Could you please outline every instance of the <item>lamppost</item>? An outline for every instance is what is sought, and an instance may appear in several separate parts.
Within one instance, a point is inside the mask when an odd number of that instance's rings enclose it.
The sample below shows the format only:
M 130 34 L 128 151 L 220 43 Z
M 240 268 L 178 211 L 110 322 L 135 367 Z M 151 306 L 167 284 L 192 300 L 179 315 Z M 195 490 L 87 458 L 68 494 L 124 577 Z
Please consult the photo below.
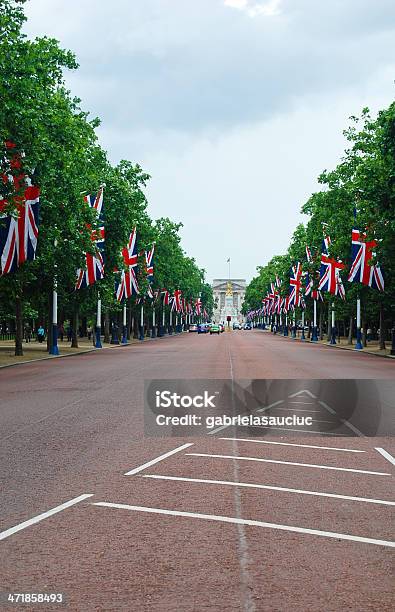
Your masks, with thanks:
M 334 302 L 332 302 L 331 307 L 332 307 L 331 316 L 331 336 L 330 343 L 331 345 L 335 345 L 336 343 L 336 338 L 335 321 L 335 317 Z
M 96 322 L 95 339 L 95 348 L 102 348 L 101 339 L 101 300 L 100 295 L 98 292 L 97 307 L 97 318 Z
M 304 330 L 305 324 L 304 326 L 305 320 L 305 313 L 303 309 L 302 311 L 302 323 L 301 340 L 304 341 L 305 339 L 305 335 Z
M 121 344 L 127 344 L 127 318 L 126 301 L 123 305 L 123 322 L 122 335 Z
M 58 334 L 57 303 L 57 265 L 55 259 L 54 268 L 54 278 L 53 282 L 52 303 L 52 341 L 49 353 L 52 355 L 59 355 L 58 340 Z M 55 239 L 54 244 L 55 250 L 57 246 L 57 239 Z
M 140 341 L 144 341 L 144 306 L 142 302 L 141 306 L 140 319 L 140 333 L 139 337 Z
M 311 339 L 312 342 L 317 342 L 318 340 L 317 327 L 317 302 L 314 298 L 313 303 L 313 327 Z

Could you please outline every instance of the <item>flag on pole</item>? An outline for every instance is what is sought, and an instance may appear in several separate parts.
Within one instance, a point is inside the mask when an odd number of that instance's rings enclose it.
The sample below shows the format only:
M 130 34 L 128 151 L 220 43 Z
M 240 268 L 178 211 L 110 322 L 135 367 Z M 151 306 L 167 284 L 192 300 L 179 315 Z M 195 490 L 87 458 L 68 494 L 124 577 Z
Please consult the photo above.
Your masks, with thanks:
M 372 240 L 368 241 L 366 233 L 354 228 L 352 231 L 352 248 L 351 252 L 352 262 L 348 278 L 348 282 L 359 282 L 365 285 L 379 290 L 384 292 L 384 278 L 379 264 L 373 265 L 370 263 L 374 255 L 374 249 L 377 245 L 377 240 Z
M 128 244 L 122 250 L 122 256 L 125 269 L 122 270 L 120 282 L 116 286 L 116 296 L 118 301 L 129 298 L 133 295 L 139 294 L 138 282 L 137 279 L 136 274 L 138 262 L 137 239 L 137 232 L 135 226 L 129 237 Z
M 345 291 L 339 271 L 345 268 L 345 264 L 329 256 L 328 251 L 329 246 L 332 242 L 328 236 L 323 239 L 320 271 L 320 276 L 318 288 L 319 291 L 326 291 L 334 295 L 338 295 L 343 299 L 345 299 Z
M 104 247 L 105 243 L 104 220 L 103 193 L 103 188 L 101 187 L 96 195 L 88 195 L 84 197 L 84 201 L 95 211 L 99 222 L 99 228 L 91 231 L 91 240 L 95 246 L 95 254 L 85 253 L 85 267 L 77 270 L 77 279 L 75 289 L 81 289 L 93 285 L 97 280 L 101 280 L 104 276 Z
M 15 194 L 12 199 L 16 209 L 15 214 L 5 213 L 8 202 L 4 199 L 0 199 L 0 276 L 14 271 L 21 265 L 27 261 L 35 259 L 38 237 L 39 215 L 39 198 L 40 192 L 38 187 L 31 184 L 31 180 L 23 173 L 21 157 L 20 153 L 12 153 L 10 160 L 6 160 L 7 168 L 7 174 L 2 174 L 2 180 L 4 184 L 10 183 Z M 7 141 L 5 145 L 7 152 L 16 148 L 14 143 Z

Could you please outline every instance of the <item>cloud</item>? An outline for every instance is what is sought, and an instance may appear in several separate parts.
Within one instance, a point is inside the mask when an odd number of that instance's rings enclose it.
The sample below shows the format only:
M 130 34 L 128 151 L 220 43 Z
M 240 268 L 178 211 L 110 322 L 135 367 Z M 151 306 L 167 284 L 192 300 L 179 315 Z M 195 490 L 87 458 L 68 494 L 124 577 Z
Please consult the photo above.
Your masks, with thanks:
M 224 5 L 241 10 L 244 10 L 250 17 L 254 17 L 259 15 L 268 16 L 272 16 L 280 14 L 280 8 L 281 0 L 267 0 L 264 2 L 254 2 L 250 0 L 224 0 Z
M 231 255 L 234 275 L 250 278 L 256 267 L 283 250 L 300 218 L 299 207 L 316 187 L 316 177 L 323 168 L 331 168 L 340 158 L 343 147 L 342 129 L 347 125 L 347 115 L 358 113 L 365 104 L 375 110 L 392 102 L 395 65 L 392 49 L 395 32 L 395 3 L 391 0 L 332 0 L 328 2 L 313 0 L 198 0 L 119 0 L 115 3 L 93 0 L 32 0 L 25 5 L 29 20 L 25 29 L 30 36 L 47 34 L 60 40 L 62 46 L 74 50 L 80 63 L 79 71 L 67 75 L 67 84 L 83 101 L 82 107 L 101 117 L 100 140 L 114 162 L 124 157 L 140 163 L 153 176 L 147 191 L 152 217 L 166 215 L 183 221 L 184 246 L 214 278 L 226 274 L 226 258 Z

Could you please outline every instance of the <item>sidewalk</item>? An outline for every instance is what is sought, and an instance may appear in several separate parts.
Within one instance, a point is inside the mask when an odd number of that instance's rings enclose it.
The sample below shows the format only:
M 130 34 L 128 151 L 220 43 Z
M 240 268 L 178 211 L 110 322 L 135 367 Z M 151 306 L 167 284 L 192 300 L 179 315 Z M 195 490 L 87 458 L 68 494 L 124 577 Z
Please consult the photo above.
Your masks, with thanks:
M 380 350 L 378 341 L 369 341 L 367 347 L 359 350 L 355 350 L 355 345 L 356 341 L 354 337 L 352 344 L 350 345 L 346 342 L 348 342 L 346 338 L 341 338 L 340 340 L 336 337 L 336 345 L 332 345 L 325 339 L 321 341 L 316 342 L 317 345 L 326 346 L 330 348 L 334 348 L 353 351 L 356 353 L 361 353 L 370 354 L 383 357 L 387 357 L 395 359 L 395 356 L 390 355 L 391 349 L 391 341 L 386 341 L 386 350 Z M 296 341 L 290 335 L 287 338 L 292 341 Z M 306 333 L 306 340 L 304 341 L 311 343 L 310 339 L 308 339 Z M 300 331 L 298 337 L 297 335 L 297 340 L 301 341 L 300 338 Z M 277 333 L 277 336 L 281 336 L 281 334 Z M 270 330 L 264 330 L 270 333 Z
M 32 361 L 57 358 L 69 355 L 73 355 L 90 352 L 97 350 L 93 345 L 93 341 L 85 338 L 78 338 L 78 348 L 71 348 L 69 341 L 65 340 L 62 342 L 58 340 L 59 356 L 53 356 L 48 354 L 46 341 L 41 344 L 35 340 L 29 343 L 23 342 L 23 356 L 15 357 L 15 347 L 14 340 L 0 340 L 0 368 L 11 365 Z M 103 349 L 120 347 L 140 343 L 140 339 L 131 338 L 127 345 L 117 344 L 105 344 L 102 336 L 102 343 Z M 144 341 L 149 341 L 153 339 L 147 336 Z M 182 334 L 173 334 L 169 337 L 176 337 Z

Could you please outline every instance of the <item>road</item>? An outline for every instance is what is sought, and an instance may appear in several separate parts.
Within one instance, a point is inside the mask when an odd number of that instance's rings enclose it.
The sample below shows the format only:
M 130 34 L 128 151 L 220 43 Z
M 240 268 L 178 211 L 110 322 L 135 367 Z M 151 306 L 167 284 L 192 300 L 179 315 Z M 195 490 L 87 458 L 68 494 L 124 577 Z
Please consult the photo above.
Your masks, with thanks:
M 218 611 L 227 610 L 392 610 L 394 602 L 391 569 L 393 557 L 393 438 L 384 437 L 392 418 L 395 361 L 291 340 L 255 330 L 226 333 L 218 337 L 185 334 L 73 357 L 27 364 L 0 370 L 1 476 L 0 544 L 3 561 L 0 590 L 22 593 L 64 593 L 69 610 Z M 333 423 L 338 415 L 318 395 L 312 379 L 382 380 L 371 397 L 368 383 L 360 395 L 368 408 L 380 401 L 379 437 L 363 437 L 351 419 L 342 418 L 336 434 L 304 435 L 247 428 L 223 428 L 214 435 L 204 432 L 197 437 L 144 437 L 144 379 L 226 379 L 233 381 L 268 378 L 280 380 L 276 393 L 282 394 L 275 406 L 265 405 L 258 409 L 277 416 L 295 410 L 300 414 L 311 414 L 319 422 Z M 43 609 L 29 604 L 16 609 Z M 299 379 L 291 385 L 279 379 Z

